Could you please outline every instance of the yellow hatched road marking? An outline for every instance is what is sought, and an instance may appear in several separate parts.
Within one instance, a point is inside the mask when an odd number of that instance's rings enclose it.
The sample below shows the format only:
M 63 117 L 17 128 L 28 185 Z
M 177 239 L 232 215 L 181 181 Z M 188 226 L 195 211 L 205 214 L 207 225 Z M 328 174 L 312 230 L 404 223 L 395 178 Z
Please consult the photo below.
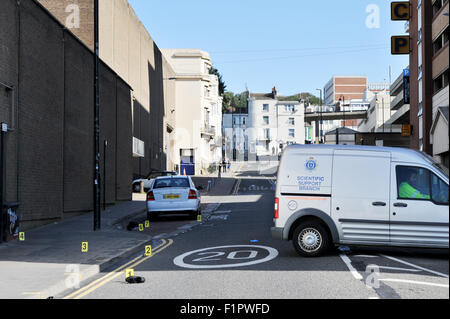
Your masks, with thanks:
M 147 257 L 139 256 L 125 264 L 112 271 L 100 278 L 74 292 L 63 298 L 64 299 L 79 299 L 83 297 L 102 286 L 113 279 L 120 275 L 124 272 L 124 269 L 131 269 L 168 247 L 173 243 L 173 239 L 169 239 L 168 242 L 164 239 L 162 239 L 163 243 L 153 251 L 152 255 Z

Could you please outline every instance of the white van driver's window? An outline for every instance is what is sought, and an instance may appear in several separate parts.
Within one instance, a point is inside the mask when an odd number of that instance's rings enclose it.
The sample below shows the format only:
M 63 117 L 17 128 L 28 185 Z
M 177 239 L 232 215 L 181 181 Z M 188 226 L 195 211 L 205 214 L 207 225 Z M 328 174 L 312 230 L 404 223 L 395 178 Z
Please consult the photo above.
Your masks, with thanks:
M 397 166 L 396 171 L 397 176 L 398 198 L 401 199 L 421 199 L 430 200 L 430 175 L 428 170 L 421 168 L 415 167 L 401 166 Z
M 435 175 L 433 173 L 431 177 L 432 199 L 435 203 L 445 205 L 449 205 L 449 187 L 439 178 Z

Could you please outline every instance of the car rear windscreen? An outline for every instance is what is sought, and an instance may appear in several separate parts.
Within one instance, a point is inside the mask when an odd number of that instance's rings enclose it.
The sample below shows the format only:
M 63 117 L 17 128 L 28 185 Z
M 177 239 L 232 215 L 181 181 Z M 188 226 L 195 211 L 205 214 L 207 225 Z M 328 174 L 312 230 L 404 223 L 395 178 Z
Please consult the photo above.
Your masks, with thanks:
M 190 187 L 189 182 L 187 178 L 168 178 L 166 179 L 157 179 L 153 187 L 155 189 L 159 188 L 176 187 L 180 187 L 185 188 Z

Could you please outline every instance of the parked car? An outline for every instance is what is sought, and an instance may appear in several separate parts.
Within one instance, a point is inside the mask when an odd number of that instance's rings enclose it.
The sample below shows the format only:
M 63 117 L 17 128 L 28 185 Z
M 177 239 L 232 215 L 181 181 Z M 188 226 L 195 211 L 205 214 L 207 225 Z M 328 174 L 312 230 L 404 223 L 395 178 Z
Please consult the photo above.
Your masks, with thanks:
M 200 207 L 200 194 L 199 190 L 204 189 L 200 186 L 196 188 L 190 176 L 166 176 L 164 177 L 158 177 L 153 180 L 148 193 L 147 194 L 147 205 L 148 219 L 151 220 L 155 219 L 159 214 L 178 213 L 185 213 L 194 218 L 201 214 Z
M 285 149 L 282 156 L 278 173 L 275 198 L 274 225 L 271 229 L 273 238 L 292 240 L 297 252 L 303 256 L 320 256 L 332 245 L 366 245 L 440 248 L 449 249 L 449 172 L 432 158 L 424 153 L 409 149 L 368 146 L 318 145 L 292 145 Z
M 132 182 L 132 188 L 133 192 L 139 193 L 141 191 L 141 187 L 140 185 L 142 180 L 144 183 L 144 192 L 148 192 L 150 188 L 152 180 L 157 177 L 162 176 L 176 176 L 178 173 L 174 171 L 168 171 L 152 170 L 146 177 L 146 178 L 137 179 Z

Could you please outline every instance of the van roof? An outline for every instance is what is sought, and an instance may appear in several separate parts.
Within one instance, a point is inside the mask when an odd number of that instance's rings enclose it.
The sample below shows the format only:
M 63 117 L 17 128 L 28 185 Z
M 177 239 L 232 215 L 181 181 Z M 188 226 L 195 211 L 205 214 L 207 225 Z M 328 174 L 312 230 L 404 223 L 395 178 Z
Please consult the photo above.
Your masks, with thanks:
M 416 162 L 420 162 L 425 163 L 432 164 L 432 161 L 424 154 L 416 150 L 398 147 L 367 146 L 365 145 L 346 145 L 324 144 L 294 144 L 286 147 L 283 152 L 284 156 L 288 154 L 302 154 L 311 152 L 325 154 L 331 154 L 335 150 L 369 151 L 390 152 L 392 157 L 392 161 Z

